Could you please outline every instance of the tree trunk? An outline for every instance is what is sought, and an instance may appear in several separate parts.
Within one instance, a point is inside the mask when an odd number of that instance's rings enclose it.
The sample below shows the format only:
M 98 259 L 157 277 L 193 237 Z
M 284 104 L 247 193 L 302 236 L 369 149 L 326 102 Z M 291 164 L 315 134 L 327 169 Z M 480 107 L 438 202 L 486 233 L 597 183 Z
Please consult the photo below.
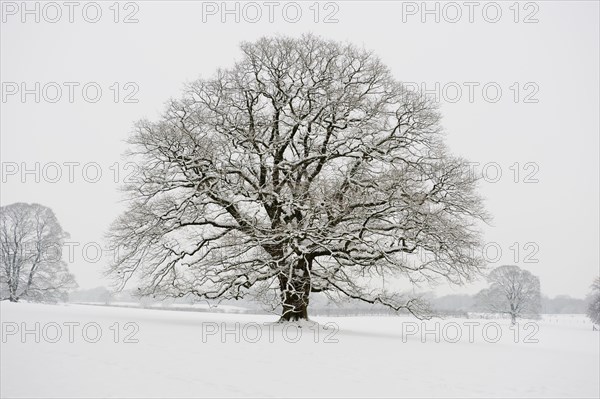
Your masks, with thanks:
M 282 304 L 282 314 L 279 321 L 282 322 L 304 320 L 308 320 L 308 309 L 310 289 L 310 275 L 307 267 L 307 263 L 304 259 L 300 259 L 293 267 L 291 281 L 288 275 L 281 275 L 279 278 Z
M 14 281 L 9 280 L 8 284 L 9 292 L 9 301 L 12 302 L 16 302 L 18 301 L 17 290 L 17 284 L 14 283 Z
M 292 321 L 304 320 L 308 320 L 308 296 L 300 295 L 296 293 L 284 292 L 284 300 L 282 305 L 283 309 L 281 317 L 279 321 L 281 322 Z
M 516 324 L 516 316 L 515 314 L 511 314 L 511 324 L 514 325 Z

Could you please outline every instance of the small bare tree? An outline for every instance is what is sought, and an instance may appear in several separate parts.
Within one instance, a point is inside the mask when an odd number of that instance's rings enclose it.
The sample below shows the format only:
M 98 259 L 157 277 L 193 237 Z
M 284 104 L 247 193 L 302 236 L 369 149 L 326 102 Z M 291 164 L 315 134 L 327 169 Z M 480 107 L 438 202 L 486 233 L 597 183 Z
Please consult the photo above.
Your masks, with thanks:
M 62 248 L 64 240 L 68 235 L 63 231 L 52 210 L 44 206 L 37 204 L 14 203 L 0 208 L 0 294 L 2 298 L 15 302 L 22 298 L 39 301 L 53 301 L 66 299 L 67 290 L 76 287 L 74 278 L 68 271 L 67 265 L 61 258 Z
M 485 217 L 476 189 L 476 182 L 465 161 L 450 156 L 445 148 L 436 105 L 427 97 L 407 90 L 371 52 L 308 35 L 301 38 L 267 38 L 241 45 L 243 57 L 234 67 L 188 85 L 182 100 L 172 100 L 159 122 L 139 121 L 130 140 L 131 158 L 139 163 L 139 179 L 125 187 L 130 201 L 129 209 L 114 224 L 109 235 L 114 249 L 121 255 L 108 271 L 121 287 L 134 277 L 142 295 L 183 296 L 191 293 L 204 298 L 239 298 L 251 292 L 282 310 L 282 320 L 308 319 L 309 293 L 323 292 L 333 298 L 343 296 L 423 315 L 426 309 L 421 301 L 389 290 L 382 281 L 384 276 L 405 277 L 409 284 L 440 276 L 458 284 L 470 278 L 483 264 L 475 254 L 481 240 L 476 224 Z
M 529 272 L 518 267 L 519 266 L 501 266 L 491 271 L 487 277 L 490 287 L 479 292 L 476 297 L 476 301 L 479 307 L 491 312 L 510 315 L 512 324 L 515 324 L 517 319 L 525 316 L 532 317 L 539 315 L 541 304 L 540 282 L 538 278 Z
M 600 277 L 597 277 L 594 281 L 591 287 L 592 290 L 589 296 L 589 303 L 587 311 L 588 316 L 594 325 L 600 325 Z M 596 329 L 595 326 L 592 328 Z

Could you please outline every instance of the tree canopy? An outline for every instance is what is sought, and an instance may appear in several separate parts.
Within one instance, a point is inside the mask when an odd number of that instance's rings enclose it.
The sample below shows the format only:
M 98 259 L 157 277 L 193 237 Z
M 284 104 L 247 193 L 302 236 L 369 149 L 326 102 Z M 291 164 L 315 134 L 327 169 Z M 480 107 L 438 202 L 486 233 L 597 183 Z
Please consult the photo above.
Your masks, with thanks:
M 587 315 L 594 324 L 600 325 L 600 277 L 597 277 L 591 286 L 591 292 L 589 296 L 589 302 L 587 311 Z
M 139 178 L 125 187 L 130 207 L 113 224 L 109 239 L 120 255 L 107 271 L 122 286 L 134 277 L 142 295 L 180 296 L 194 294 L 204 298 L 239 298 L 250 293 L 282 310 L 283 320 L 306 319 L 310 292 L 323 292 L 332 297 L 347 297 L 409 311 L 420 317 L 427 309 L 418 299 L 386 288 L 383 278 L 404 278 L 409 284 L 441 277 L 458 284 L 470 278 L 483 264 L 475 249 L 481 245 L 478 223 L 486 217 L 476 189 L 476 180 L 464 160 L 450 155 L 444 144 L 437 105 L 423 94 L 406 89 L 371 51 L 309 35 L 298 38 L 265 38 L 241 45 L 242 58 L 230 68 L 187 85 L 181 99 L 171 100 L 159 121 L 139 120 L 131 137 L 129 157 L 139 163 Z
M 17 203 L 0 207 L 0 294 L 3 299 L 8 299 L 15 302 L 22 298 L 38 301 L 50 301 L 65 300 L 69 289 L 77 287 L 74 278 L 69 272 L 67 265 L 62 259 L 62 248 L 64 241 L 68 236 L 62 229 L 54 213 L 50 208 L 37 204 Z
M 528 316 L 529 317 L 534 317 L 538 315 L 541 307 L 540 279 L 528 271 L 513 265 L 499 266 L 490 272 L 487 279 L 490 284 L 490 288 L 482 290 L 477 296 L 476 299 L 480 306 L 487 310 L 492 312 L 510 315 L 512 323 L 516 323 L 517 318 Z

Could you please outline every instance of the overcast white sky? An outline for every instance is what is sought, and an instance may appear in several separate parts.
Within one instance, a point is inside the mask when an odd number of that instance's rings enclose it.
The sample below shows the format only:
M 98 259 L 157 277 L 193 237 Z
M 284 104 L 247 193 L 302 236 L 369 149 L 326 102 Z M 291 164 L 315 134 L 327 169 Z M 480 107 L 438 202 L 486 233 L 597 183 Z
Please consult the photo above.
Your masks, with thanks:
M 103 234 L 122 208 L 118 181 L 132 171 L 121 156 L 133 122 L 143 117 L 156 118 L 168 98 L 178 96 L 184 83 L 231 65 L 239 57 L 238 42 L 276 34 L 298 35 L 309 32 L 362 45 L 377 52 L 398 79 L 434 88 L 439 83 L 447 140 L 452 151 L 482 165 L 489 164 L 487 181 L 495 180 L 498 165 L 503 174 L 496 183 L 482 181 L 481 192 L 494 219 L 485 236 L 492 261 L 499 247 L 503 254 L 491 265 L 516 264 L 539 276 L 544 294 L 584 297 L 599 269 L 599 2 L 545 1 L 515 4 L 511 2 L 479 2 L 470 10 L 463 2 L 438 4 L 439 15 L 422 13 L 422 2 L 332 2 L 315 7 L 312 2 L 275 2 L 270 23 L 269 6 L 257 1 L 263 17 L 255 24 L 256 7 L 239 4 L 238 23 L 235 13 L 222 15 L 221 2 L 183 2 L 149 1 L 120 3 L 118 16 L 112 2 L 98 2 L 103 15 L 94 24 L 96 5 L 80 1 L 74 8 L 70 24 L 68 7 L 58 1 L 62 17 L 58 20 L 56 7 L 39 3 L 39 22 L 35 22 L 35 1 L 27 4 L 34 14 L 24 14 L 20 2 L 2 2 L 1 47 L 1 139 L 2 183 L 0 203 L 35 202 L 51 207 L 73 242 L 78 243 L 70 267 L 82 289 L 106 284 L 100 274 L 110 253 L 94 263 L 96 242 L 103 246 Z M 463 288 L 438 287 L 438 294 L 478 291 L 481 283 Z M 40 83 L 38 104 L 33 93 L 21 98 L 21 82 L 35 92 L 35 81 Z M 102 97 L 93 104 L 94 87 L 102 88 Z M 103 174 L 96 183 L 88 182 L 94 178 L 97 164 Z M 23 168 L 34 169 L 37 161 L 40 171 L 23 175 Z M 62 87 L 62 96 L 53 104 L 57 85 Z M 66 82 L 74 82 L 72 104 Z M 80 163 L 72 166 L 72 183 L 69 178 L 69 162 Z M 503 91 L 497 102 L 493 102 L 498 87 Z M 138 103 L 124 103 L 127 94 Z M 55 162 L 63 175 L 56 179 Z M 81 89 L 88 83 L 87 101 Z M 138 23 L 122 23 L 127 16 Z M 457 99 L 456 87 L 462 88 L 462 96 Z M 322 22 L 331 13 L 332 24 Z M 87 260 L 81 249 L 87 244 Z M 473 89 L 471 102 L 469 84 Z

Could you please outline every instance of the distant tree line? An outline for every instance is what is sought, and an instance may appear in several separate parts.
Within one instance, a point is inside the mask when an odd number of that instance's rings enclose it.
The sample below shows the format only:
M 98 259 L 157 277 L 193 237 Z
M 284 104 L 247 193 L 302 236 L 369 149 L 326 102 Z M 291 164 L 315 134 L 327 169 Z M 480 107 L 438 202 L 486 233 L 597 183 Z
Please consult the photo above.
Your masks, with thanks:
M 349 301 L 342 303 L 333 303 L 323 295 L 316 295 L 311 304 L 311 310 L 314 315 L 329 316 L 356 315 L 375 315 L 396 314 L 385 307 L 365 304 L 359 301 Z M 164 301 L 137 297 L 134 291 L 124 291 L 117 293 L 113 293 L 105 287 L 98 287 L 90 289 L 79 290 L 70 294 L 68 299 L 72 302 L 103 304 L 107 305 L 117 302 L 130 302 L 145 305 L 167 303 Z M 437 315 L 446 316 L 465 317 L 471 312 L 482 312 L 481 308 L 476 303 L 475 295 L 460 294 L 446 295 L 437 297 L 430 293 L 422 295 L 429 303 Z M 591 298 L 586 299 L 574 298 L 567 295 L 559 295 L 555 297 L 541 296 L 541 314 L 583 314 L 587 312 Z M 245 308 L 250 312 L 254 313 L 264 310 L 260 305 L 251 300 L 221 301 L 221 304 L 233 305 Z M 179 304 L 208 303 L 193 297 L 168 299 L 168 303 Z

